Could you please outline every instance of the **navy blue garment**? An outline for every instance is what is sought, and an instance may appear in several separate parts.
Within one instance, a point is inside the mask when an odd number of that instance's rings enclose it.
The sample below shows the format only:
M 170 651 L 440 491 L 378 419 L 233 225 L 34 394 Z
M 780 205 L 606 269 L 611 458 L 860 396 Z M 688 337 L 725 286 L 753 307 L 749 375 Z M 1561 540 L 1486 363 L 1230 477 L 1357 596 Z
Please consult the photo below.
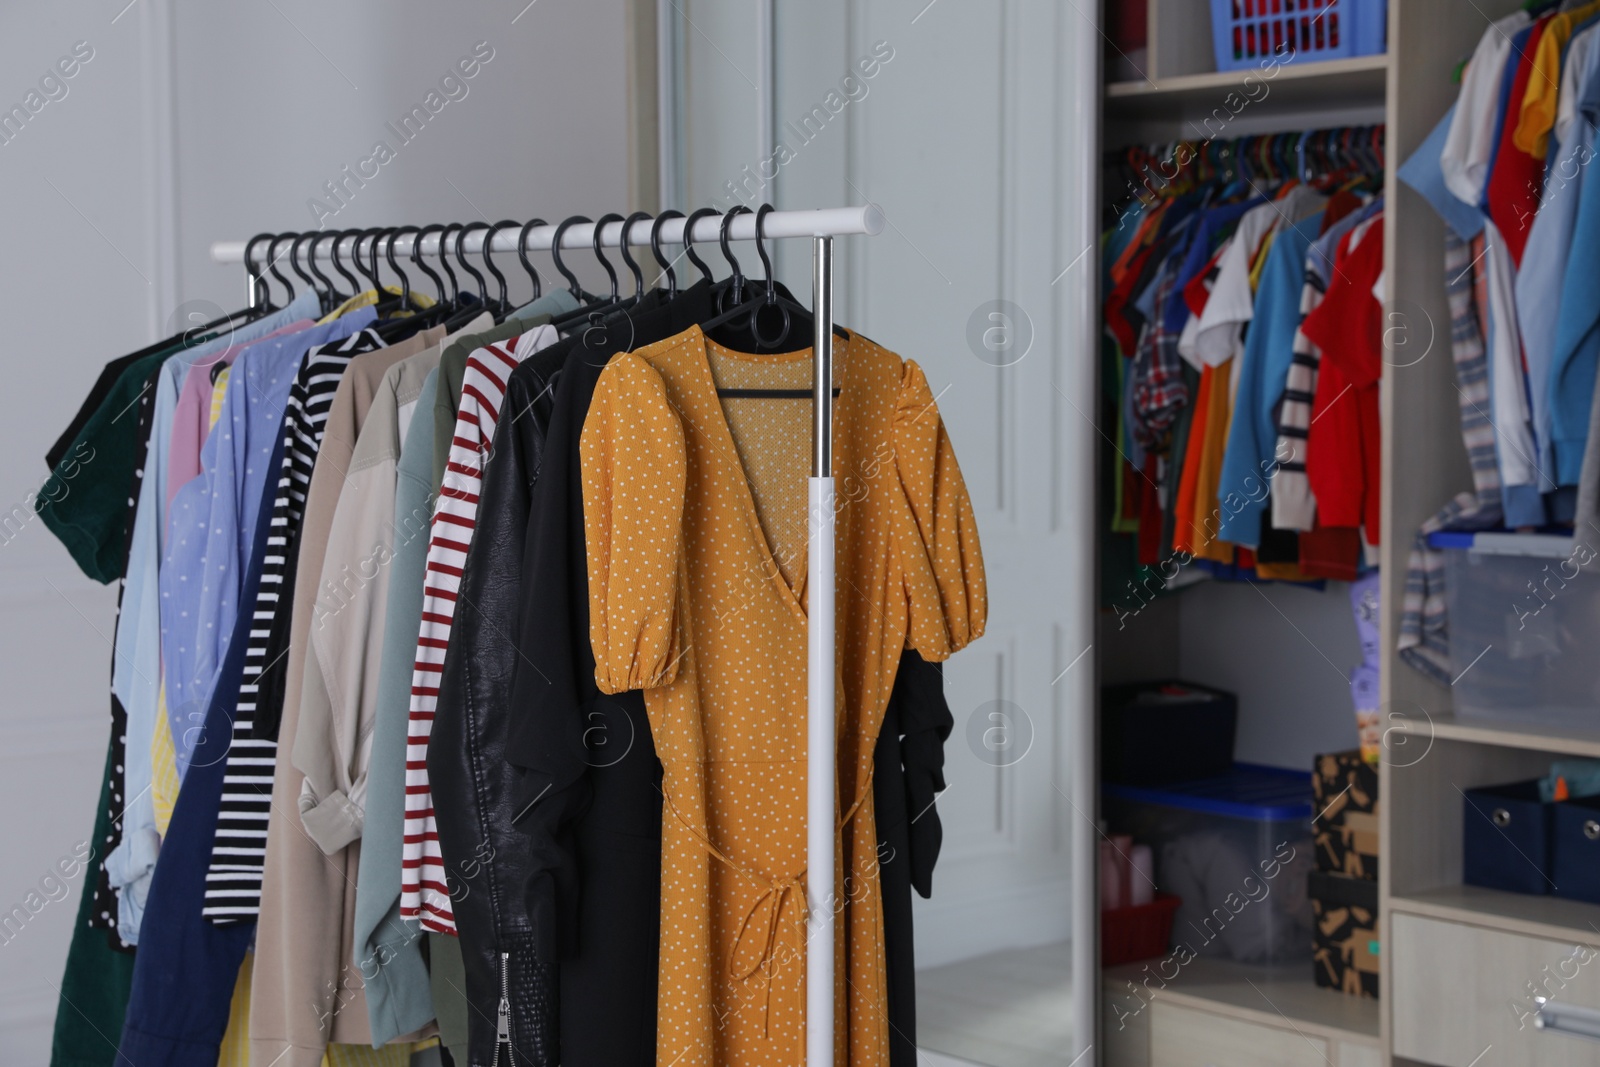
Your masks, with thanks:
M 200 737 L 196 744 L 150 884 L 142 925 L 141 947 L 135 958 L 133 983 L 120 1043 L 119 1062 L 146 1067 L 216 1067 L 239 970 L 256 928 L 254 922 L 217 926 L 203 919 L 202 911 L 234 716 L 253 612 L 239 612 Z M 254 605 L 260 579 L 277 482 L 268 478 L 240 603 Z M 280 469 L 283 446 L 280 432 L 268 470 Z

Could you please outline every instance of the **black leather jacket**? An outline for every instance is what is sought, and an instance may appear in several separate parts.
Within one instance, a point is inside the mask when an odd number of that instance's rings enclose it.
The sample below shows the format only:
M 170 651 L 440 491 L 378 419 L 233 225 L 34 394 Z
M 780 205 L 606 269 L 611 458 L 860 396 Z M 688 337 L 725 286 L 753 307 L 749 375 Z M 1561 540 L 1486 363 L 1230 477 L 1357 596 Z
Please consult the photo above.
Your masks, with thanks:
M 536 918 L 526 906 L 529 869 L 542 867 L 512 820 L 512 766 L 505 757 L 508 700 L 517 657 L 515 635 L 501 630 L 516 623 L 521 610 L 521 577 L 528 504 L 548 424 L 552 369 L 535 354 L 509 384 L 483 480 L 480 505 L 473 543 L 463 571 L 450 644 L 443 667 L 428 760 L 437 826 L 465 967 L 471 1066 L 557 1064 L 556 965 L 534 952 Z

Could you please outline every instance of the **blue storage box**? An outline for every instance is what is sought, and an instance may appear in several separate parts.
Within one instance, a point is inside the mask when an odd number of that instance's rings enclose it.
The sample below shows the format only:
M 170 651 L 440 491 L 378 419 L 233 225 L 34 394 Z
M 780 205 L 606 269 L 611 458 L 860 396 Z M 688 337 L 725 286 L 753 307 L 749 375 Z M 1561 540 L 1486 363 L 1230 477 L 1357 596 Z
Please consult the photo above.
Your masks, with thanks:
M 1469 789 L 1464 791 L 1463 828 L 1463 883 L 1470 885 L 1514 892 L 1543 895 L 1550 893 L 1551 845 L 1556 805 L 1541 802 L 1536 779 L 1504 785 Z
M 1217 71 L 1225 71 L 1384 53 L 1385 49 L 1387 0 L 1211 0 L 1213 40 Z
M 1229 774 L 1162 787 L 1103 784 L 1103 813 L 1113 832 L 1131 834 L 1135 842 L 1152 846 L 1157 890 L 1183 899 L 1173 922 L 1172 940 L 1198 955 L 1258 963 L 1275 963 L 1306 959 L 1313 932 L 1307 878 L 1315 863 L 1311 837 L 1312 787 L 1309 773 L 1238 763 Z
M 1586 797 L 1554 804 L 1551 879 L 1554 884 L 1550 890 L 1552 895 L 1600 904 L 1600 797 Z

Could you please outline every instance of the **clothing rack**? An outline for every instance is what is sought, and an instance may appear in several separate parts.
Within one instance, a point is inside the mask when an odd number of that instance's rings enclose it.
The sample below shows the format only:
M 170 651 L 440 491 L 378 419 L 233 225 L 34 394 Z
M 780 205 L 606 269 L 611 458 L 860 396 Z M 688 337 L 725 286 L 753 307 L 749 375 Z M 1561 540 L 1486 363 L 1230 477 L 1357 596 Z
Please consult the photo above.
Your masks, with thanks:
M 831 463 L 833 300 L 833 239 L 839 236 L 876 235 L 887 222 L 881 208 L 869 203 L 863 206 L 767 213 L 761 224 L 761 238 L 813 238 L 813 431 L 808 523 L 808 557 L 811 597 L 807 619 L 808 639 L 807 940 L 806 963 L 807 989 L 806 1067 L 833 1067 L 835 1005 L 833 1001 L 834 976 L 836 776 L 835 753 L 835 502 Z M 561 248 L 587 248 L 600 247 L 621 247 L 625 228 L 633 245 L 641 234 L 648 243 L 651 219 L 640 217 L 633 222 L 576 223 L 561 229 Z M 526 232 L 511 227 L 497 233 L 487 251 L 550 250 L 559 229 L 554 225 L 541 225 Z M 249 241 L 218 241 L 211 246 L 212 259 L 219 263 L 242 263 Z M 743 213 L 726 222 L 728 240 L 754 240 L 757 236 L 756 215 Z M 711 242 L 723 236 L 723 216 L 698 218 L 690 237 L 695 242 Z M 661 240 L 682 244 L 688 221 L 674 218 L 661 225 Z M 417 254 L 440 255 L 442 234 L 430 234 L 417 241 Z M 463 249 L 482 253 L 488 230 L 476 230 L 462 240 Z M 335 236 L 335 242 L 350 240 L 352 253 L 361 237 Z

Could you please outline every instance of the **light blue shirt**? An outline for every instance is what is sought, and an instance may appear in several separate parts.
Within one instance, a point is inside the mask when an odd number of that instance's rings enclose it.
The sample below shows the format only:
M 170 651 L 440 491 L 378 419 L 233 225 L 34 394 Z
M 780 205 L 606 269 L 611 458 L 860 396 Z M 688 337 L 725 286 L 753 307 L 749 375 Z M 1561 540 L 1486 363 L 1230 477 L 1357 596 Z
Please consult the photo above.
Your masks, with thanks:
M 1300 321 L 1300 307 L 1308 253 L 1321 227 L 1323 214 L 1319 212 L 1277 232 L 1263 268 L 1240 369 L 1230 427 L 1216 496 L 1224 517 L 1217 535 L 1220 539 L 1251 547 L 1258 545 L 1262 516 L 1268 508 L 1268 489 L 1274 469 L 1278 428 L 1273 414 L 1283 392 L 1292 360 L 1294 337 Z
M 1396 176 L 1423 196 L 1452 230 L 1464 240 L 1469 240 L 1483 230 L 1484 222 L 1481 211 L 1456 197 L 1446 186 L 1441 165 L 1442 152 L 1455 112 L 1453 104 L 1428 137 L 1399 168 Z
M 159 846 L 151 787 L 151 751 L 158 708 L 161 665 L 158 575 L 165 529 L 160 517 L 164 507 L 171 430 L 182 378 L 193 363 L 206 360 L 231 345 L 252 341 L 298 320 L 317 315 L 319 304 L 314 294 L 306 292 L 285 309 L 230 331 L 224 336 L 168 358 L 158 374 L 147 455 L 140 486 L 115 647 L 112 687 L 127 712 L 124 764 L 125 787 L 122 840 L 106 859 L 108 878 L 119 900 L 118 929 L 123 941 L 137 944 L 146 893 Z
M 374 1047 L 420 1027 L 435 1017 L 429 969 L 423 957 L 421 922 L 399 917 L 405 810 L 405 768 L 412 676 L 423 602 L 433 489 L 433 412 L 439 372 L 436 368 L 426 377 L 404 436 L 397 466 L 391 571 L 372 738 L 353 931 L 353 964 L 363 979 Z
M 367 306 L 327 324 L 256 342 L 238 353 L 225 391 L 222 414 L 201 448 L 201 473 L 176 492 L 168 519 L 166 553 L 160 572 L 162 647 L 167 707 L 180 780 L 204 723 L 213 685 L 233 632 L 240 593 L 274 445 L 281 434 L 288 394 L 308 348 L 348 337 L 376 319 L 375 309 Z
M 1575 158 L 1590 160 L 1580 168 L 1575 216 L 1568 241 L 1570 250 L 1560 285 L 1560 295 L 1548 379 L 1543 391 L 1549 403 L 1550 439 L 1558 485 L 1576 486 L 1580 473 L 1596 379 L 1596 363 L 1600 350 L 1600 258 L 1600 169 L 1593 157 L 1597 142 L 1596 122 L 1600 120 L 1600 76 L 1592 65 L 1583 87 L 1573 139 L 1575 149 L 1586 144 L 1588 152 Z

